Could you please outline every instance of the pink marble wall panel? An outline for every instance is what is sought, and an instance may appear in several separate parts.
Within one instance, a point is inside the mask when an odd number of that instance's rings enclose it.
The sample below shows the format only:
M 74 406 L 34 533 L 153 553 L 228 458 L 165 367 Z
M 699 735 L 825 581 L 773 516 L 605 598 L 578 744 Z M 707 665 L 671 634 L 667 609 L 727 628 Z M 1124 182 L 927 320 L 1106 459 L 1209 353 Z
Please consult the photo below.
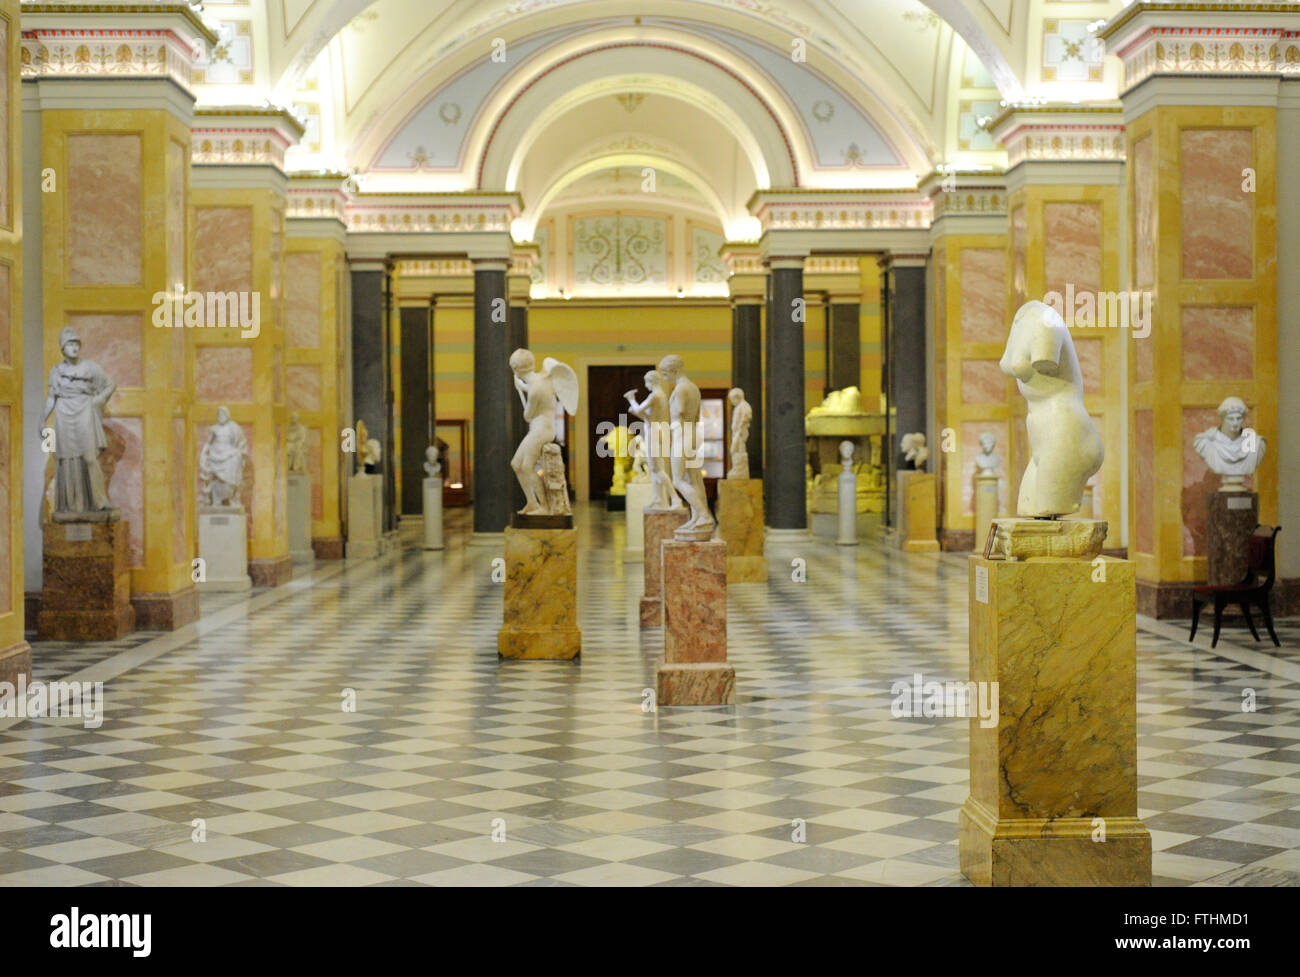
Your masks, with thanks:
M 11 460 L 10 455 L 11 448 L 10 425 L 11 408 L 7 405 L 0 405 L 0 614 L 9 613 L 12 609 L 11 589 L 13 578 L 14 551 L 10 543 L 11 498 L 10 485 Z
M 167 249 L 168 287 L 174 289 L 177 282 L 186 282 L 186 208 L 185 179 L 187 171 L 187 154 L 185 146 L 171 139 L 168 143 L 166 211 L 167 209 Z
M 981 451 L 979 437 L 986 432 L 993 434 L 998 441 L 993 451 L 1002 461 L 997 470 L 999 477 L 999 514 L 1010 514 L 1010 486 L 1005 463 L 1007 443 L 1007 424 L 999 421 L 966 421 L 961 423 L 959 448 L 961 463 L 960 476 L 962 480 L 962 512 L 966 515 L 974 515 L 975 459 Z M 982 549 L 983 540 L 976 540 L 976 549 Z
M 964 360 L 961 364 L 961 398 L 963 403 L 972 404 L 1004 403 L 1006 399 L 1007 377 L 1002 373 L 997 360 Z
M 194 288 L 198 291 L 251 291 L 253 287 L 252 237 L 253 215 L 251 207 L 200 207 L 195 209 L 194 262 Z
M 1182 310 L 1182 341 L 1183 377 L 1189 380 L 1253 379 L 1255 335 L 1253 309 L 1249 307 L 1184 306 Z
M 1135 230 L 1134 254 L 1135 258 L 1135 276 L 1137 287 L 1144 289 L 1153 286 L 1156 248 L 1155 225 L 1155 172 L 1153 164 L 1153 140 L 1148 136 L 1132 144 L 1132 159 L 1134 186 Z
M 77 331 L 82 343 L 82 352 L 85 357 L 99 364 L 119 388 L 143 388 L 143 319 L 137 314 L 68 314 L 67 325 Z
M 1005 253 L 999 249 L 968 248 L 960 250 L 961 326 L 961 338 L 963 342 L 1004 342 L 1009 328 L 1005 314 Z
M 7 261 L 0 261 L 0 366 L 11 366 L 11 339 L 10 335 L 13 320 L 11 282 L 12 265 Z
M 1155 550 L 1154 501 L 1154 432 L 1152 410 L 1134 411 L 1134 449 L 1133 480 L 1135 492 L 1135 513 L 1136 523 L 1134 535 L 1136 551 L 1153 555 Z
M 1076 353 L 1083 379 L 1084 394 L 1102 393 L 1103 345 L 1101 338 L 1086 337 L 1074 339 Z
M 1012 260 L 1012 284 L 1015 307 L 1018 309 L 1027 299 L 1027 244 L 1028 234 L 1026 208 L 1022 205 L 1014 208 L 1011 218 Z
M 1181 157 L 1182 273 L 1185 279 L 1248 279 L 1254 277 L 1252 216 L 1254 194 L 1242 191 L 1243 169 L 1254 166 L 1253 132 L 1248 129 L 1185 129 L 1180 132 Z
M 171 475 L 173 504 L 172 511 L 172 529 L 173 563 L 189 562 L 190 558 L 186 538 L 187 520 L 189 509 L 184 489 L 185 485 L 188 459 L 186 440 L 186 422 L 184 418 L 173 418 L 172 445 L 172 460 Z
M 67 142 L 67 208 L 66 212 L 68 281 L 73 285 L 131 285 L 141 283 L 143 234 L 142 211 L 141 139 L 137 134 L 94 134 L 69 135 Z
M 320 300 L 321 276 L 319 255 L 313 252 L 294 252 L 287 255 L 286 305 L 287 309 L 287 328 L 286 343 L 291 347 L 318 348 L 320 343 Z
M 252 349 L 247 346 L 200 346 L 195 351 L 195 400 L 202 402 L 221 404 L 236 402 L 248 403 L 253 401 L 253 362 Z
M 0 51 L 5 52 L 5 56 L 0 59 L 0 225 L 7 229 L 12 228 L 11 177 L 11 164 L 12 150 L 10 128 L 10 62 L 8 56 L 10 36 L 10 21 L 0 17 Z
M 240 502 L 249 516 L 247 522 L 249 539 L 253 534 L 253 520 L 251 516 L 253 512 L 255 465 L 252 452 L 253 440 L 253 429 L 251 425 L 240 423 L 248 450 L 246 455 L 240 492 Z M 207 442 L 212 423 L 196 425 L 194 455 L 196 459 L 201 455 L 203 447 Z M 201 495 L 202 481 L 199 477 L 195 483 L 195 496 L 200 506 L 204 503 Z
M 1154 379 L 1154 341 L 1152 335 L 1139 339 L 1134 339 L 1133 344 L 1135 360 L 1135 374 L 1137 383 Z
M 1046 290 L 1065 295 L 1067 283 L 1073 286 L 1075 292 L 1098 292 L 1101 287 L 1102 244 L 1101 239 L 1102 217 L 1100 204 L 1095 202 L 1052 202 L 1044 204 L 1044 246 Z
M 321 374 L 319 365 L 305 364 L 295 364 L 287 367 L 288 406 L 293 410 L 316 411 L 321 409 Z
M 308 435 L 307 469 L 311 480 L 311 496 L 312 518 L 318 520 L 323 519 L 322 474 L 322 434 L 320 428 L 309 428 Z
M 1182 412 L 1182 469 L 1183 481 L 1181 499 L 1183 556 L 1207 556 L 1206 537 L 1206 525 L 1210 497 L 1219 488 L 1219 477 L 1212 473 L 1194 449 L 1194 436 L 1210 428 L 1218 427 L 1221 421 L 1215 408 L 1184 408 Z
M 143 419 L 136 417 L 105 417 L 103 424 L 108 445 L 99 458 L 108 484 L 108 494 L 113 505 L 121 509 L 123 519 L 129 521 L 129 560 L 132 567 L 144 566 Z

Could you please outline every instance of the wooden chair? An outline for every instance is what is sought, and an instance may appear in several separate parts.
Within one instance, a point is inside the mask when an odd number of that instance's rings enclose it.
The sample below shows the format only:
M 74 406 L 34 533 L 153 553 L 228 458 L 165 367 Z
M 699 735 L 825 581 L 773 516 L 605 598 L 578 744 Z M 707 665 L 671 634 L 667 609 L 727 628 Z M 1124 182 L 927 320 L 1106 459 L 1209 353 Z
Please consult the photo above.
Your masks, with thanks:
M 1214 606 L 1214 628 L 1211 648 L 1215 647 L 1219 638 L 1222 611 L 1227 604 L 1239 605 L 1255 641 L 1261 640 L 1250 612 L 1251 604 L 1259 607 L 1273 643 L 1280 648 L 1280 642 L 1275 633 L 1269 606 L 1269 595 L 1275 579 L 1275 540 L 1281 528 L 1259 524 L 1247 541 L 1247 570 L 1242 580 L 1235 585 L 1197 586 L 1193 592 L 1193 619 L 1189 641 L 1195 637 L 1202 605 L 1212 599 Z

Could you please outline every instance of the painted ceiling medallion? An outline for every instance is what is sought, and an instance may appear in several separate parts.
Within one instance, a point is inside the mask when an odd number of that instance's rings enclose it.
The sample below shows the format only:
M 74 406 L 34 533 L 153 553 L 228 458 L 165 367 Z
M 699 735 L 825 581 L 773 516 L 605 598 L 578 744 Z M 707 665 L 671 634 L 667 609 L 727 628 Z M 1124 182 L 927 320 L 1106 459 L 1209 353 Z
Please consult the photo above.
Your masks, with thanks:
M 622 93 L 615 96 L 621 105 L 629 112 L 633 112 L 644 100 L 645 96 L 643 93 Z

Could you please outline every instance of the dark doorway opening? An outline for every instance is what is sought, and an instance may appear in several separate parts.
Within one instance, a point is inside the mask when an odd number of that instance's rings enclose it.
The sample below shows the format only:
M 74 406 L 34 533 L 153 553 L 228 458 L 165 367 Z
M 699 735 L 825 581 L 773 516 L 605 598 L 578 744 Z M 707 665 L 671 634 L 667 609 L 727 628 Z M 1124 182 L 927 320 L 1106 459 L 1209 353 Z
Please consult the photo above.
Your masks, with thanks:
M 639 401 L 647 394 L 644 384 L 645 374 L 655 367 L 651 364 L 641 365 L 588 366 L 588 414 L 591 428 L 588 433 L 589 457 L 589 499 L 606 499 L 613 478 L 614 458 L 607 456 L 602 458 L 598 440 L 613 426 L 624 423 L 630 426 L 637 419 L 628 412 L 626 400 L 622 394 L 634 388 Z

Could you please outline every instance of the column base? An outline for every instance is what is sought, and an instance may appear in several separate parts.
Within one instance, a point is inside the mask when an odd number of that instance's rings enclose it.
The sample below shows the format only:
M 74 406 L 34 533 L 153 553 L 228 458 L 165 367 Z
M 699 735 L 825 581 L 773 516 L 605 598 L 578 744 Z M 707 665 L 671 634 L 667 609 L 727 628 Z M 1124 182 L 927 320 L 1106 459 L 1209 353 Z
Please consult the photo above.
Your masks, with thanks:
M 1097 836 L 1102 827 L 1091 818 L 1025 819 L 1000 819 L 972 798 L 968 798 L 959 814 L 960 872 L 978 886 L 1150 886 L 1152 849 L 1149 832 L 1138 818 L 1110 817 L 1104 819 L 1104 842 Z
M 286 555 L 278 558 L 254 559 L 248 561 L 248 575 L 254 586 L 263 587 L 276 587 L 288 583 L 293 578 L 293 562 L 290 556 Z
M 622 563 L 639 563 L 643 562 L 644 556 L 644 550 L 640 547 L 626 547 L 622 553 Z
M 31 653 L 30 646 L 24 641 L 0 650 L 0 683 L 8 683 L 16 686 L 20 676 L 25 676 L 29 683 L 32 677 L 31 668 Z
M 312 548 L 316 558 L 322 560 L 344 560 L 344 540 L 340 537 L 312 538 Z
M 639 608 L 640 628 L 653 628 L 662 626 L 662 612 L 663 606 L 661 597 L 641 597 Z
M 135 612 L 135 625 L 138 630 L 163 631 L 177 630 L 197 620 L 199 616 L 199 591 L 197 586 L 191 586 L 171 594 L 163 593 L 153 594 L 145 593 L 133 594 L 130 599 Z
M 473 547 L 482 547 L 499 548 L 504 545 L 505 537 L 504 532 L 482 532 L 474 531 L 468 541 L 467 545 Z
M 67 610 L 42 610 L 37 619 L 37 633 L 39 641 L 80 641 L 87 642 L 116 640 L 135 631 L 135 612 L 129 603 L 113 609 L 77 611 Z
M 581 655 L 581 632 L 578 628 L 550 629 L 512 629 L 503 627 L 498 633 L 498 654 L 500 658 L 539 660 L 571 660 Z
M 767 563 L 765 556 L 727 556 L 727 583 L 767 582 L 768 577 Z
M 686 662 L 670 664 L 661 664 L 658 668 L 656 678 L 656 701 L 658 706 L 682 706 L 729 705 L 735 703 L 735 670 L 733 664 L 722 662 Z

